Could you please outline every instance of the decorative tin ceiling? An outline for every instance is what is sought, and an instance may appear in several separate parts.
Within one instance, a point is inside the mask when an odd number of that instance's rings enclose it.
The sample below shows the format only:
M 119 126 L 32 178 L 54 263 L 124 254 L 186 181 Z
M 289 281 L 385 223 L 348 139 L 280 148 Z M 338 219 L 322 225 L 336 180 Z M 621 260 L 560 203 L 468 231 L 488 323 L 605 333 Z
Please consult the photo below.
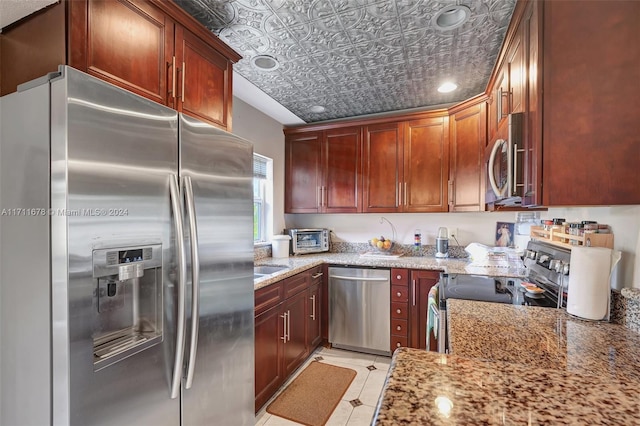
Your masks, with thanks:
M 233 67 L 236 71 L 293 113 L 307 122 L 311 122 L 447 104 L 464 100 L 482 92 L 485 89 L 517 0 L 195 0 L 175 0 L 187 11 L 244 57 Z M 444 8 L 450 8 L 456 5 L 464 5 L 471 11 L 468 20 L 457 28 L 443 31 L 436 28 L 432 18 Z M 267 55 L 277 59 L 279 66 L 271 71 L 258 70 L 251 62 L 257 55 Z M 459 87 L 452 93 L 439 93 L 436 88 L 445 81 L 454 81 Z M 313 106 L 324 106 L 326 111 L 318 113 L 311 112 Z

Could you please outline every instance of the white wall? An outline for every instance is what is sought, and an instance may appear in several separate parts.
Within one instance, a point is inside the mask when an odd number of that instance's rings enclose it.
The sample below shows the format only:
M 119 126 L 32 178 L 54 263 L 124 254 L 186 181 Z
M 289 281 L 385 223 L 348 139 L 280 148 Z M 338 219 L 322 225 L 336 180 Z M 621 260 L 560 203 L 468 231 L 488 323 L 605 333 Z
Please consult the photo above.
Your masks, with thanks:
M 380 224 L 380 217 L 384 216 L 396 226 L 398 242 L 409 244 L 413 243 L 413 233 L 416 228 L 421 228 L 423 245 L 433 244 L 439 226 L 456 227 L 458 230 L 458 241 L 463 246 L 475 241 L 489 245 L 494 244 L 495 227 L 497 221 L 515 222 L 515 213 L 453 213 L 407 214 L 310 214 L 284 215 L 284 136 L 281 124 L 236 97 L 233 106 L 233 132 L 238 135 L 253 142 L 256 153 L 264 155 L 274 160 L 274 212 L 273 233 L 281 233 L 282 229 L 292 227 L 322 227 L 332 229 L 337 240 L 349 242 L 366 242 L 369 238 L 379 235 L 391 236 L 390 226 L 385 222 Z M 630 287 L 640 288 L 640 270 L 634 284 L 634 265 L 640 230 L 640 205 L 629 206 L 553 208 L 541 213 L 541 218 L 563 217 L 569 221 L 592 220 L 611 225 L 614 236 L 614 248 L 623 252 L 622 259 L 613 280 L 615 288 Z
M 440 226 L 453 227 L 458 228 L 458 242 L 464 246 L 472 242 L 477 242 L 492 246 L 495 242 L 496 221 L 515 222 L 515 213 L 482 212 L 482 213 L 374 214 L 332 214 L 328 215 L 314 214 L 285 214 L 287 227 L 320 227 L 332 229 L 338 241 L 355 242 L 365 242 L 372 237 L 382 235 L 391 238 L 391 228 L 387 222 L 379 223 L 382 215 L 393 223 L 397 231 L 397 239 L 400 243 L 413 244 L 414 229 L 420 228 L 422 232 L 422 242 L 426 245 L 434 245 L 437 231 Z M 640 228 L 640 206 L 554 208 L 539 213 L 542 218 L 562 217 L 569 221 L 592 220 L 611 225 L 614 236 L 614 248 L 622 251 L 622 259 L 613 280 L 613 288 L 632 287 L 640 288 L 640 282 L 633 284 L 634 264 Z
M 284 228 L 284 136 L 282 124 L 261 112 L 234 96 L 233 103 L 233 112 L 232 125 L 233 133 L 254 143 L 254 152 L 273 159 L 273 176 L 274 182 L 273 205 L 273 224 L 267 224 L 267 235 L 280 234 Z

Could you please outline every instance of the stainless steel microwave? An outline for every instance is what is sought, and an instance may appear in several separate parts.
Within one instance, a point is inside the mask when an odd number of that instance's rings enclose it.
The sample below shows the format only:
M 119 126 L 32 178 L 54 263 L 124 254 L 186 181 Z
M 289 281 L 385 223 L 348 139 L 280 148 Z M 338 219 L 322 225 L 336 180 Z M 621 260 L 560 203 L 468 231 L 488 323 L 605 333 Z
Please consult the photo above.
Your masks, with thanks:
M 496 204 L 521 204 L 524 188 L 523 175 L 524 157 L 524 148 L 522 142 L 524 113 L 513 113 L 508 115 L 506 120 L 496 133 L 496 138 L 493 144 L 487 167 L 488 183 L 491 189 L 490 193 Z
M 291 236 L 290 247 L 290 253 L 294 255 L 300 254 L 317 253 L 329 251 L 329 229 L 313 228 L 308 229 L 285 229 L 285 233 Z

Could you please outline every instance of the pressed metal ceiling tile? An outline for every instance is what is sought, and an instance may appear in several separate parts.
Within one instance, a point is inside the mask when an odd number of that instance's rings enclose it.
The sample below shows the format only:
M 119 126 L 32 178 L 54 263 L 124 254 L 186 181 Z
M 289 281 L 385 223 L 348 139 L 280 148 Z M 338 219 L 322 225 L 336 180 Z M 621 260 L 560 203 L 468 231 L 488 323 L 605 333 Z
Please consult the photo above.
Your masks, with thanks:
M 494 65 L 517 0 L 177 0 L 178 4 L 244 57 L 234 66 L 235 70 L 303 120 L 310 122 L 415 108 L 425 108 L 462 101 L 483 91 Z M 441 9 L 456 5 L 467 6 L 471 15 L 464 24 L 453 30 L 443 31 L 434 28 L 433 19 Z M 280 64 L 279 68 L 269 72 L 257 69 L 249 63 L 254 56 L 264 54 L 276 58 Z M 438 93 L 436 89 L 445 80 L 454 80 L 460 89 L 448 94 Z M 311 113 L 308 108 L 322 104 L 327 110 L 322 113 Z

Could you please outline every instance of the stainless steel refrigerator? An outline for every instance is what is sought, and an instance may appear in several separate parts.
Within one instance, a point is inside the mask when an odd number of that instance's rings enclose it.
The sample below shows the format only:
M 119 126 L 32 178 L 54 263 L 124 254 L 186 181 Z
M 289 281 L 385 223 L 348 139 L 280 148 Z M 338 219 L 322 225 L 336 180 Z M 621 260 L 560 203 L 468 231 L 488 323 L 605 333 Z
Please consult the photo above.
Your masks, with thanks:
M 229 425 L 254 424 L 254 382 L 252 144 L 239 138 L 66 66 L 57 72 L 22 86 L 18 92 L 0 98 L 0 329 L 1 425 Z

